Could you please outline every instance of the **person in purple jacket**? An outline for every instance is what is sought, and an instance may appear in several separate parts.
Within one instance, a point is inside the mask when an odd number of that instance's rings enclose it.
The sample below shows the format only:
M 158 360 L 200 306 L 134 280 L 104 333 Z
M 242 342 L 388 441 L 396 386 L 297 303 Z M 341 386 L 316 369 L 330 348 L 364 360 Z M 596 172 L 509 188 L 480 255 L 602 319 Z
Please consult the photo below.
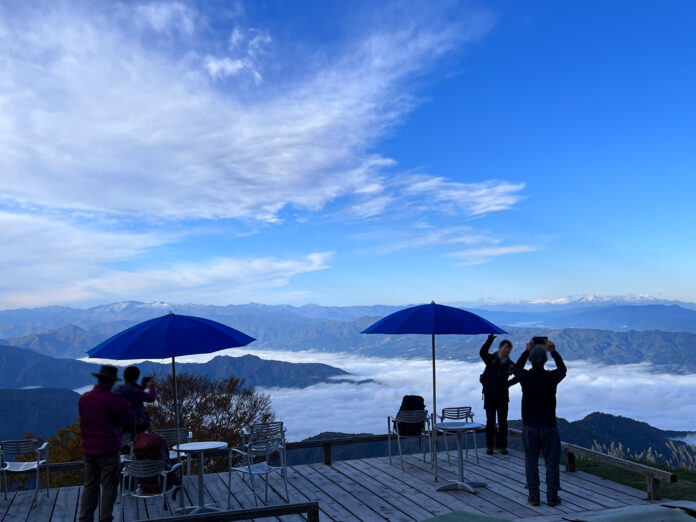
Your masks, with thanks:
M 133 436 L 148 430 L 150 425 L 150 420 L 145 407 L 144 403 L 151 403 L 155 401 L 157 397 L 154 377 L 147 377 L 143 379 L 142 384 L 138 384 L 137 381 L 140 375 L 140 369 L 136 366 L 129 366 L 124 370 L 123 377 L 125 382 L 114 387 L 114 392 L 124 398 L 133 410 L 135 415 L 135 422 Z
M 92 374 L 99 380 L 93 389 L 80 397 L 78 404 L 85 466 L 84 471 L 84 483 L 79 522 L 93 522 L 95 511 L 99 503 L 100 487 L 102 491 L 101 511 L 99 515 L 99 522 L 113 522 L 113 508 L 117 495 L 121 465 L 119 452 L 122 446 L 121 433 L 123 429 L 132 430 L 134 412 L 123 398 L 112 392 L 113 385 L 119 380 L 117 367 L 103 364 L 98 372 Z

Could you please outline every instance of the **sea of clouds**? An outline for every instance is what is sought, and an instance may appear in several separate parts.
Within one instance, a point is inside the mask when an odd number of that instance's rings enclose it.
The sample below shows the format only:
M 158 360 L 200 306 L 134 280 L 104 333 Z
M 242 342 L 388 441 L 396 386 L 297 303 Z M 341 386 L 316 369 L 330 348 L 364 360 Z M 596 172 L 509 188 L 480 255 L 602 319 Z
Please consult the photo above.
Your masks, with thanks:
M 229 349 L 209 356 L 182 357 L 180 362 L 203 362 L 217 355 L 238 356 L 249 353 L 265 358 L 295 362 L 318 362 L 341 368 L 351 373 L 356 382 L 324 383 L 300 389 L 290 388 L 263 388 L 258 390 L 271 395 L 273 407 L 279 419 L 287 424 L 289 440 L 298 440 L 327 431 L 354 433 L 383 433 L 386 429 L 386 416 L 396 414 L 403 394 L 423 395 L 430 409 L 432 398 L 431 360 L 366 357 L 337 353 L 293 352 L 243 349 Z M 696 375 L 675 375 L 655 372 L 649 364 L 616 365 L 610 366 L 582 361 L 566 361 L 569 376 L 558 386 L 558 415 L 571 421 L 580 419 L 592 412 L 599 411 L 620 415 L 647 422 L 662 429 L 696 432 Z M 479 380 L 484 365 L 453 360 L 437 360 L 438 410 L 445 406 L 472 405 L 478 422 L 485 418 Z M 511 388 L 510 419 L 520 419 L 520 387 Z M 357 384 L 361 380 L 372 380 L 367 383 Z

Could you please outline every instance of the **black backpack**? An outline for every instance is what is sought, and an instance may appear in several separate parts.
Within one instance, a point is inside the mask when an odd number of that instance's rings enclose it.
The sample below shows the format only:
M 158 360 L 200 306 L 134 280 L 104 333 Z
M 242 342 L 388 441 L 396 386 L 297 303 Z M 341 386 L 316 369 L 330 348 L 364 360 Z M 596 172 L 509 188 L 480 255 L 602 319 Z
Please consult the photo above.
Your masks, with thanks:
M 415 395 L 405 395 L 402 400 L 401 406 L 399 411 L 421 411 L 425 410 L 425 402 L 423 397 Z M 418 424 L 398 422 L 398 430 L 401 436 L 419 436 L 424 427 L 424 422 Z M 397 424 L 395 421 L 395 428 Z

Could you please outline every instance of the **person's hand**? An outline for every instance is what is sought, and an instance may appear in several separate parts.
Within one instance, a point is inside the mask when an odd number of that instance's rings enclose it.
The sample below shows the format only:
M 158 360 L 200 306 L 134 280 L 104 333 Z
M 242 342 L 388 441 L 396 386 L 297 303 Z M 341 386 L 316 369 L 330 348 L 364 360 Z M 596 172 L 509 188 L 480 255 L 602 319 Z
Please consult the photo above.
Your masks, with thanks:
M 534 345 L 533 339 L 527 343 L 526 348 L 527 351 L 531 351 L 533 349 Z
M 496 335 L 492 333 L 488 335 L 488 341 L 492 341 L 491 342 L 496 338 Z
M 548 352 L 552 353 L 555 352 L 555 345 L 552 341 L 548 340 L 547 340 L 545 344 L 545 348 Z

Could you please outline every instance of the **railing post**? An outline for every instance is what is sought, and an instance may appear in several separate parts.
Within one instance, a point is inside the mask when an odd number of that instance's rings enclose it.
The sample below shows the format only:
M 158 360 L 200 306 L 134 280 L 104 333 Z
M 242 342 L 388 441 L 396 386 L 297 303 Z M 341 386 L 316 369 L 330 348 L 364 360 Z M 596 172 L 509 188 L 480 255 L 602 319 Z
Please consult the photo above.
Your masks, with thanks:
M 575 472 L 576 470 L 576 465 L 575 454 L 570 451 L 571 450 L 566 449 L 566 471 L 569 472 Z
M 661 500 L 660 480 L 649 476 L 646 477 L 647 488 L 648 500 Z
M 330 466 L 332 463 L 332 452 L 331 443 L 329 442 L 325 442 L 322 444 L 323 450 L 323 463 Z

